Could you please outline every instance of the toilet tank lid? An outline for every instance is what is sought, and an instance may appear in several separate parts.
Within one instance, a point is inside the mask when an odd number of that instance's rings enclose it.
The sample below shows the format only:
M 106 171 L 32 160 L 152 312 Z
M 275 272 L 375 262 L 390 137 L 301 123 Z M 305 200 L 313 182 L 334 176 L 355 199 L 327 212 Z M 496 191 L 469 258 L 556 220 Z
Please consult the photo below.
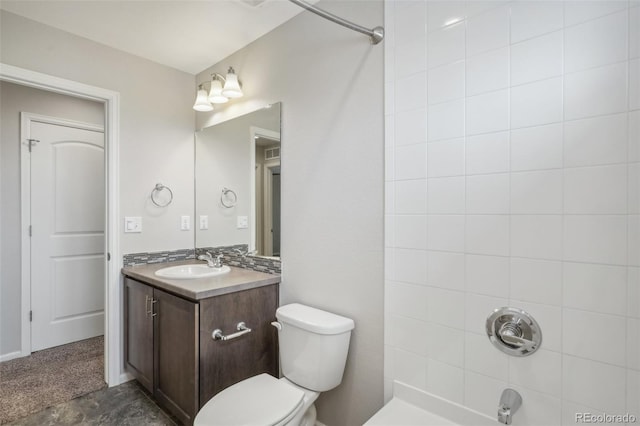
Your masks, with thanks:
M 331 335 L 344 333 L 353 329 L 355 325 L 352 319 L 297 303 L 293 303 L 279 307 L 276 312 L 276 317 L 279 321 L 293 325 L 299 328 L 319 334 Z

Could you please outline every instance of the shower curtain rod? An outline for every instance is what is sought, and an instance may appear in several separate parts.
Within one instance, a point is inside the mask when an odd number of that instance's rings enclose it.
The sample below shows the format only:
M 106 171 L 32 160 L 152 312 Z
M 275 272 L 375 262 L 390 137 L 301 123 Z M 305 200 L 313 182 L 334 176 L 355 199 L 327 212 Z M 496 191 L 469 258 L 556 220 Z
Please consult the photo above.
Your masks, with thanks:
M 356 31 L 369 36 L 372 44 L 377 44 L 383 40 L 384 36 L 384 28 L 380 26 L 370 29 L 361 26 L 339 17 L 302 0 L 289 0 L 293 3 L 307 10 L 333 22 L 355 31 Z

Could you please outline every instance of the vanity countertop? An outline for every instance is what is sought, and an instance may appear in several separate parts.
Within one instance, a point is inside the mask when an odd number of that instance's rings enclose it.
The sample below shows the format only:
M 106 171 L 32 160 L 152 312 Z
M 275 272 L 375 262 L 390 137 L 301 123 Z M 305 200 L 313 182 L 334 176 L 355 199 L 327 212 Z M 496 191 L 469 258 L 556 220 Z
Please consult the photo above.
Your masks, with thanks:
M 280 275 L 269 274 L 231 266 L 231 271 L 227 274 L 211 277 L 192 279 L 170 279 L 156 276 L 155 271 L 166 267 L 189 264 L 202 263 L 192 260 L 183 261 L 127 266 L 122 269 L 123 275 L 152 285 L 161 289 L 195 301 L 224 294 L 270 285 L 280 282 Z

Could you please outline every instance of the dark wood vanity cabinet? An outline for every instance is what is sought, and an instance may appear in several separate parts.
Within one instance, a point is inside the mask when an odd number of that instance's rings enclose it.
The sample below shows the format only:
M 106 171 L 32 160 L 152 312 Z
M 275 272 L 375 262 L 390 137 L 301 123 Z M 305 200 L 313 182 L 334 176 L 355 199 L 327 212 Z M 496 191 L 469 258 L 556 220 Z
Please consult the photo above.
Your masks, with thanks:
M 213 396 L 225 388 L 244 379 L 265 372 L 278 377 L 278 354 L 276 329 L 269 324 L 275 320 L 275 312 L 278 306 L 278 283 L 194 301 L 183 298 L 125 276 L 124 287 L 125 365 L 128 371 L 154 396 L 158 403 L 174 415 L 184 424 L 191 424 L 200 408 Z M 244 322 L 253 331 L 235 339 L 225 341 L 212 339 L 214 329 L 220 329 L 224 335 L 235 333 L 238 322 Z

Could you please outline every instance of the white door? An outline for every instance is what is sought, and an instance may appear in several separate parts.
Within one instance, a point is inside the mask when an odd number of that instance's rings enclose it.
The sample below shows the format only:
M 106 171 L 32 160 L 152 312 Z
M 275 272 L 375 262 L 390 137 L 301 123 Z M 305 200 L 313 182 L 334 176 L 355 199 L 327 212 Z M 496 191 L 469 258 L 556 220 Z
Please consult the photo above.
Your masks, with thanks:
M 32 312 L 31 335 L 32 352 L 38 350 L 100 335 L 104 333 L 104 235 L 105 213 L 104 152 L 104 131 L 36 121 L 30 121 L 30 139 L 38 141 L 31 144 L 31 186 L 30 195 L 32 236 L 31 241 L 31 308 Z

